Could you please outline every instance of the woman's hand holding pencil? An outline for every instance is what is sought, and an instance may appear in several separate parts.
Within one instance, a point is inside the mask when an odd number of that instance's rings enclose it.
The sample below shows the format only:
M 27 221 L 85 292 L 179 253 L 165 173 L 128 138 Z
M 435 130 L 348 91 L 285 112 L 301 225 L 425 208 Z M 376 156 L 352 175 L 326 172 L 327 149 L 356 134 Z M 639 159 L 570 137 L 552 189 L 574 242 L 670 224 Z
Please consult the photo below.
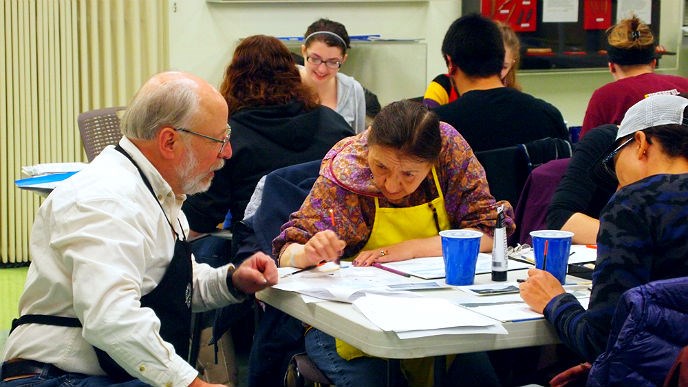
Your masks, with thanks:
M 543 313 L 545 307 L 553 298 L 560 294 L 565 293 L 565 291 L 558 279 L 549 272 L 534 268 L 528 269 L 528 279 L 519 283 L 520 294 L 524 301 L 535 311 L 539 313 Z

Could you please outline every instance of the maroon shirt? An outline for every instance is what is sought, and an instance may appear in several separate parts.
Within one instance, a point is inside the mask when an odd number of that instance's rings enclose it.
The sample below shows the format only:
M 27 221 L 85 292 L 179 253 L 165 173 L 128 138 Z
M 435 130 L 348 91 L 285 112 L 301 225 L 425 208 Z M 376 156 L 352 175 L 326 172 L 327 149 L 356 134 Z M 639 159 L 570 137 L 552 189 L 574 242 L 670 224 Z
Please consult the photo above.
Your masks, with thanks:
M 637 102 L 643 99 L 649 94 L 667 92 L 675 95 L 684 92 L 688 92 L 688 78 L 677 76 L 652 73 L 648 73 L 617 80 L 607 84 L 596 90 L 592 95 L 587 107 L 580 135 L 582 137 L 590 130 L 604 124 L 620 124 L 627 110 Z

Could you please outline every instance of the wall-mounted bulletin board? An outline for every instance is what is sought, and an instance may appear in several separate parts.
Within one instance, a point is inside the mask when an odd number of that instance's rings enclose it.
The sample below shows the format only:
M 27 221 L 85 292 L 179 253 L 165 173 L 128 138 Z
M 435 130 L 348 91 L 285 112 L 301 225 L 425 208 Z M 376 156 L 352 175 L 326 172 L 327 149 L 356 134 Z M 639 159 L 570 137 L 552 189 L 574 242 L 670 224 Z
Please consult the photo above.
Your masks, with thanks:
M 607 67 L 606 42 L 605 30 L 619 20 L 635 14 L 644 22 L 650 26 L 657 41 L 661 43 L 659 34 L 660 28 L 660 1 L 641 0 L 474 0 L 463 2 L 463 12 L 478 12 L 490 18 L 509 24 L 520 37 L 522 47 L 520 68 L 528 70 L 595 68 Z

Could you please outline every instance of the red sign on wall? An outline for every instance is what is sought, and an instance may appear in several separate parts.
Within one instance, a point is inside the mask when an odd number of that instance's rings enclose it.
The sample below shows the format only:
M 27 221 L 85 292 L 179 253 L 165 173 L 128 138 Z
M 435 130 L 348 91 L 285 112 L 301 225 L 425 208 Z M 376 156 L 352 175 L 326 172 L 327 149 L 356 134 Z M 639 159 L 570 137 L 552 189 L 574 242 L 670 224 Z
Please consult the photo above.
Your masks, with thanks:
M 537 20 L 537 0 L 481 0 L 481 11 L 482 15 L 509 25 L 515 32 L 531 32 L 536 30 Z
M 593 30 L 606 29 L 611 26 L 611 11 L 612 5 L 611 0 L 585 0 L 584 5 L 583 28 L 586 30 Z

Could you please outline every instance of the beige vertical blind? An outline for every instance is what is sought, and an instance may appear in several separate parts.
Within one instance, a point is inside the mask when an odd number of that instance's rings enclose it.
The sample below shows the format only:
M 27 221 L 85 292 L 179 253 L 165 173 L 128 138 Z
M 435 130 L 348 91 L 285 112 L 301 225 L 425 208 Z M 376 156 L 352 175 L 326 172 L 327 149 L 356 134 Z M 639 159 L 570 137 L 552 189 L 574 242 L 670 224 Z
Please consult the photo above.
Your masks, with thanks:
M 1 0 L 0 6 L 0 265 L 30 261 L 28 246 L 31 226 L 41 200 L 35 193 L 18 190 L 13 182 L 21 177 L 21 166 L 52 162 L 86 161 L 76 123 L 79 112 L 110 106 L 125 105 L 143 81 L 151 75 L 168 67 L 167 0 Z

